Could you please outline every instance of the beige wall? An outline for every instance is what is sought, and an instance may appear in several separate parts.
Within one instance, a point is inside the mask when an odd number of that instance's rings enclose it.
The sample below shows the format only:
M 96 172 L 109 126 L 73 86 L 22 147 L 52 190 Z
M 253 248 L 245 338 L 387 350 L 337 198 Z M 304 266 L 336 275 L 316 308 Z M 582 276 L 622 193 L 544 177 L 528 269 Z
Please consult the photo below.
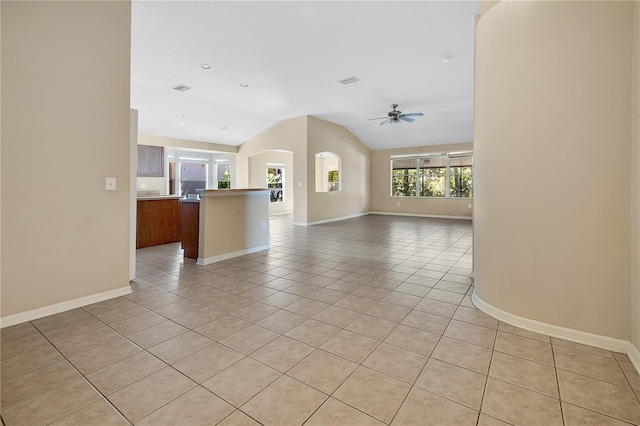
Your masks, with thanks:
M 210 263 L 221 260 L 218 257 L 243 251 L 263 247 L 269 245 L 270 239 L 268 203 L 268 195 L 263 191 L 235 193 L 225 191 L 225 195 L 203 196 L 200 201 L 198 262 Z
M 307 223 L 360 214 L 369 213 L 370 175 L 370 150 L 344 127 L 336 124 L 312 117 L 308 117 L 307 164 L 307 175 L 308 207 Z M 325 151 L 333 152 L 341 157 L 341 190 L 336 192 L 315 192 L 315 154 Z
M 159 195 L 168 195 L 167 181 L 167 177 L 137 177 L 137 186 L 136 191 L 158 191 Z
M 204 142 L 189 140 L 172 138 L 146 134 L 138 134 L 138 143 L 141 145 L 151 145 L 169 147 L 184 148 L 208 151 L 238 153 L 238 147 L 236 146 Z
M 2 115 L 2 272 L 2 317 L 127 286 L 129 271 L 130 156 L 129 111 L 130 31 L 131 2 L 49 2 L 1 1 Z M 117 191 L 105 191 L 105 177 L 117 177 Z
M 605 211 L 624 211 L 629 209 L 630 156 L 631 54 L 632 4 L 624 2 L 500 2 L 480 19 L 476 31 L 476 67 L 474 152 L 475 156 L 475 291 L 480 298 L 497 308 L 519 316 L 566 328 L 627 340 L 630 334 L 629 272 L 630 268 L 630 218 L 606 217 Z M 544 168 L 540 167 L 539 158 L 545 158 Z M 513 158 L 524 159 L 514 164 Z
M 237 181 L 236 188 L 250 188 L 249 173 L 249 158 L 262 152 L 276 150 L 285 150 L 293 153 L 293 173 L 288 175 L 292 178 L 293 186 L 293 222 L 307 222 L 307 186 L 312 183 L 307 180 L 307 147 L 306 143 L 307 127 L 307 118 L 303 116 L 282 121 L 247 141 L 239 147 L 236 159 Z M 297 185 L 302 181 L 302 186 Z
M 267 163 L 283 164 L 285 171 L 284 186 L 284 202 L 269 203 L 269 214 L 276 214 L 289 213 L 293 212 L 294 189 L 293 178 L 293 154 L 289 152 L 267 151 L 256 155 L 249 158 L 250 167 L 249 168 L 249 187 L 256 188 L 267 188 L 266 171 Z
M 455 144 L 381 150 L 371 151 L 371 212 L 377 212 L 407 214 L 465 217 L 471 217 L 472 211 L 468 204 L 473 204 L 473 199 L 391 197 L 390 168 L 391 155 L 407 155 L 446 152 L 469 151 L 473 149 L 473 143 L 461 143 Z
M 138 111 L 131 108 L 130 113 L 130 170 L 129 191 L 130 209 L 129 232 L 130 236 L 129 277 L 130 280 L 134 280 L 136 276 L 136 244 L 137 234 L 136 230 L 137 222 L 137 180 L 133 178 L 137 173 L 137 157 L 138 149 L 137 145 L 138 131 Z
M 631 152 L 631 211 L 640 212 L 640 2 L 636 1 L 634 5 L 633 53 L 632 86 L 632 109 Z M 637 215 L 631 218 L 631 319 L 631 341 L 640 353 L 640 219 Z
M 481 11 L 481 15 L 483 15 L 488 12 L 491 8 L 500 2 L 502 0 L 481 0 L 480 3 Z

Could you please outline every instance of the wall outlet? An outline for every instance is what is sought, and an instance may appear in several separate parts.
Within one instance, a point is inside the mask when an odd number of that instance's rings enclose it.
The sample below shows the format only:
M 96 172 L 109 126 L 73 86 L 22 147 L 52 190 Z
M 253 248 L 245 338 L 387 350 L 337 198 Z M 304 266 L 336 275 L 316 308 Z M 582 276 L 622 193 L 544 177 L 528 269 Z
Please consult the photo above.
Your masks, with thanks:
M 266 224 L 265 222 L 261 222 L 261 228 L 262 230 L 266 230 Z
M 147 188 L 147 184 L 145 183 L 140 183 L 140 189 L 145 189 Z
M 298 183 L 297 181 L 297 185 L 298 187 L 302 187 L 304 186 L 304 182 L 303 181 L 299 181 Z
M 468 205 L 469 210 L 470 209 L 472 208 L 472 204 L 470 202 Z
M 106 184 L 105 189 L 115 191 L 116 189 L 116 178 L 107 177 L 106 180 Z
M 335 208 L 335 206 L 333 205 L 331 207 L 333 211 Z
M 400 206 L 400 202 L 398 200 L 396 204 L 398 206 Z

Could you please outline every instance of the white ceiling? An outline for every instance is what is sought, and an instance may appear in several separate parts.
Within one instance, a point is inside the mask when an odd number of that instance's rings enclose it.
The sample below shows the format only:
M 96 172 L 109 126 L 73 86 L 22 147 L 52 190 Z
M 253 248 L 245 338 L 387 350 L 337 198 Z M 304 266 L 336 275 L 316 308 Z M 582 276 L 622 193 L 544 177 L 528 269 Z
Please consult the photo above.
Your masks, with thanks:
M 134 1 L 132 15 L 131 107 L 139 110 L 139 132 L 149 134 L 233 145 L 239 145 L 279 121 L 306 114 L 343 125 L 371 149 L 381 149 L 472 141 L 473 52 L 474 16 L 479 13 L 479 0 L 471 1 L 357 2 L 302 2 Z M 365 119 L 386 116 L 395 102 L 404 113 L 423 112 L 414 122 L 392 126 Z M 357 76 L 362 81 L 343 86 L 337 80 Z M 192 86 L 189 92 L 178 92 L 170 88 L 178 84 Z M 210 64 L 211 70 L 201 69 L 200 64 Z M 452 56 L 449 63 L 442 62 L 441 57 Z

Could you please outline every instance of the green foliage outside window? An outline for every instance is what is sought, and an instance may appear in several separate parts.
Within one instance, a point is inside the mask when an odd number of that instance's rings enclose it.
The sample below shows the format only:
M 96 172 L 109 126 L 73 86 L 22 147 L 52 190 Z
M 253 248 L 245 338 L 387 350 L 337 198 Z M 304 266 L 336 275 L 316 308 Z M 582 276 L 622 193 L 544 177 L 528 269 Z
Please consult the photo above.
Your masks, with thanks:
M 446 168 L 420 168 L 421 175 L 420 178 L 420 196 L 427 197 L 445 197 L 446 193 Z
M 331 170 L 329 171 L 328 172 L 328 189 L 330 192 L 339 190 L 339 171 L 337 170 Z
M 392 192 L 393 196 L 416 196 L 416 190 L 417 174 L 416 169 L 394 169 L 392 179 Z
M 268 167 L 267 170 L 267 185 L 270 190 L 270 202 L 284 202 L 283 185 L 283 177 L 284 169 L 280 168 Z
M 450 197 L 473 197 L 473 188 L 472 167 L 451 167 L 450 184 Z
M 217 164 L 217 185 L 218 189 L 230 189 L 230 164 Z
M 391 195 L 398 197 L 473 197 L 472 154 L 462 154 L 450 155 L 445 154 L 428 157 L 402 158 L 392 160 L 391 187 Z

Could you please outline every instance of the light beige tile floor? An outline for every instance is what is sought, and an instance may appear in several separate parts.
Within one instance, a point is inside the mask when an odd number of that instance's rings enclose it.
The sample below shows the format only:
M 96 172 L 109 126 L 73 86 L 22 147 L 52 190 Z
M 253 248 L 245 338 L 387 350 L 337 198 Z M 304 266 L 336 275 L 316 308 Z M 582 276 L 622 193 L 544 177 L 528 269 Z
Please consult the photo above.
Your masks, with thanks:
M 178 243 L 138 250 L 137 280 L 131 283 L 132 294 L 1 330 L 1 416 L 5 425 L 173 425 L 244 424 L 285 425 L 475 425 L 518 424 L 565 425 L 640 424 L 640 377 L 626 356 L 525 331 L 500 322 L 477 310 L 470 300 L 471 234 L 469 221 L 380 216 L 371 216 L 309 227 L 293 227 L 289 216 L 271 218 L 272 249 L 206 266 L 183 259 Z

